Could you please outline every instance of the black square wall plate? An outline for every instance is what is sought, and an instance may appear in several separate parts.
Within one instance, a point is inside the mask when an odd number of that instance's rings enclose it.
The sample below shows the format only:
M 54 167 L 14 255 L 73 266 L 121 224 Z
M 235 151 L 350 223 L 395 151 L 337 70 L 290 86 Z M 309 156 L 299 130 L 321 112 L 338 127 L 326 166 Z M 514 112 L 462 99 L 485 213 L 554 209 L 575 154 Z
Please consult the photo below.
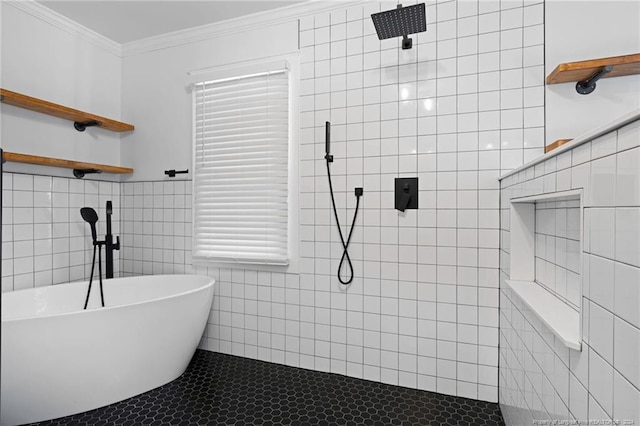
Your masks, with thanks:
M 409 209 L 418 209 L 418 178 L 395 178 L 395 209 L 402 211 Z

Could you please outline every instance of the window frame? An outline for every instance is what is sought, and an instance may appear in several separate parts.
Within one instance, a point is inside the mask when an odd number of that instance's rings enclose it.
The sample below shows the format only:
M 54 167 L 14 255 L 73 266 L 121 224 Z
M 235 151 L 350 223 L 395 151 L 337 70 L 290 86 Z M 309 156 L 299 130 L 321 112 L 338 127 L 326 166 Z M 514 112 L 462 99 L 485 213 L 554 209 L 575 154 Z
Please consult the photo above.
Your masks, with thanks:
M 191 152 L 193 176 L 191 200 L 192 208 L 192 236 L 191 251 L 193 266 L 200 266 L 269 271 L 275 272 L 298 273 L 299 269 L 299 153 L 299 78 L 300 74 L 299 53 L 295 52 L 291 54 L 207 68 L 189 72 L 190 77 L 189 81 L 191 90 L 191 115 L 192 133 Z M 207 81 L 246 76 L 273 71 L 281 70 L 287 68 L 288 82 L 288 163 L 287 196 L 288 209 L 287 244 L 288 264 L 282 265 L 256 262 L 232 261 L 227 261 L 194 255 L 196 242 L 195 225 L 196 210 L 195 205 L 196 189 L 196 145 L 197 141 L 196 126 L 196 95 L 195 84 Z

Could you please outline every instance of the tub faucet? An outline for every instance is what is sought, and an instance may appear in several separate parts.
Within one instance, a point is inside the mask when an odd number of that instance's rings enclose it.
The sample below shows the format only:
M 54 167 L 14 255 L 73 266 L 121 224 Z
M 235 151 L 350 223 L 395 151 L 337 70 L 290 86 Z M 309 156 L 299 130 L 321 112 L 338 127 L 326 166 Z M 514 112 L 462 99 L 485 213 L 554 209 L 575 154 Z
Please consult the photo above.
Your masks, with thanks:
M 113 267 L 113 250 L 120 250 L 120 243 L 119 236 L 116 237 L 116 243 L 113 243 L 113 237 L 111 231 L 112 202 L 107 200 L 106 205 L 106 234 L 105 238 L 106 272 L 106 279 L 113 278 L 114 274 Z

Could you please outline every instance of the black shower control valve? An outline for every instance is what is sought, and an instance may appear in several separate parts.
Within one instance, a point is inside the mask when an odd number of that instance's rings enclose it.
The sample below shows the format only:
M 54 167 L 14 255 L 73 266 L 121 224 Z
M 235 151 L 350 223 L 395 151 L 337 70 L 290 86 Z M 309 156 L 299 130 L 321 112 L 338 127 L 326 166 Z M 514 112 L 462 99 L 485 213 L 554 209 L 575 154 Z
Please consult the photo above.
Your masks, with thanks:
M 400 211 L 403 212 L 408 209 L 418 209 L 418 178 L 395 178 L 395 208 Z
M 356 187 L 355 190 L 355 196 L 357 196 L 358 197 L 363 195 L 363 188 L 361 187 Z

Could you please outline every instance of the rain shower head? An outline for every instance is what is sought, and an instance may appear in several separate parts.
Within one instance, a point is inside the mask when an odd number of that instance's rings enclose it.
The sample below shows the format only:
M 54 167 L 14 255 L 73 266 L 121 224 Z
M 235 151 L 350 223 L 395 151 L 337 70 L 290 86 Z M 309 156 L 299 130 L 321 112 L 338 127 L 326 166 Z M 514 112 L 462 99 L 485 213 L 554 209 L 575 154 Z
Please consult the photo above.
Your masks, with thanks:
M 403 8 L 401 4 L 395 9 L 377 13 L 371 15 L 378 36 L 380 40 L 402 36 L 403 38 L 402 49 L 410 49 L 412 46 L 412 39 L 408 38 L 407 35 L 426 31 L 426 19 L 425 4 L 421 3 Z

